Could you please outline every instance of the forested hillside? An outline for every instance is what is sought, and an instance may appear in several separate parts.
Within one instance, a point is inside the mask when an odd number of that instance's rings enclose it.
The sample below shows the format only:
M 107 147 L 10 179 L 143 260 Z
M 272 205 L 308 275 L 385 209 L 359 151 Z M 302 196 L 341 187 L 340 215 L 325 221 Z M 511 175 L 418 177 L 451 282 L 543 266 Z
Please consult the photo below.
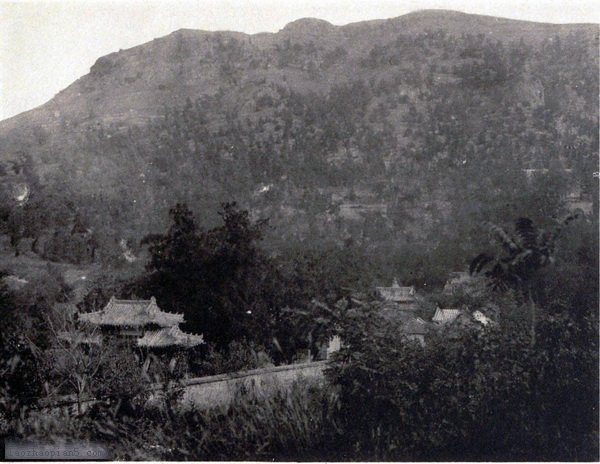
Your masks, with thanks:
M 52 261 L 86 262 L 122 260 L 125 252 L 136 254 L 142 237 L 166 229 L 169 208 L 177 202 L 187 202 L 203 227 L 215 226 L 220 203 L 235 200 L 257 218 L 271 219 L 265 243 L 276 252 L 292 247 L 316 248 L 352 243 L 370 250 L 371 256 L 389 256 L 390 248 L 440 253 L 451 267 L 461 264 L 461 244 L 481 219 L 502 223 L 523 215 L 542 222 L 567 212 L 567 198 L 593 202 L 597 211 L 598 115 L 598 28 L 594 25 L 549 25 L 438 11 L 424 11 L 389 20 L 358 23 L 340 27 L 312 18 L 296 21 L 274 35 L 181 30 L 151 42 L 100 58 L 88 73 L 41 107 L 0 123 L 0 177 L 3 199 L 0 221 L 7 251 L 32 252 Z

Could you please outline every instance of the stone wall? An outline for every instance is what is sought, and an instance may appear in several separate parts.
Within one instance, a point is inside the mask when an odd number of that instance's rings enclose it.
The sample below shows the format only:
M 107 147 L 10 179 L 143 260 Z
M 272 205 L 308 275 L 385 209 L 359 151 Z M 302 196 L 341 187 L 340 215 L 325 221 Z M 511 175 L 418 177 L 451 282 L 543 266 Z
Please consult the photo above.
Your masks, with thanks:
M 279 391 L 290 388 L 293 383 L 300 380 L 317 384 L 324 382 L 324 371 L 329 361 L 319 361 L 306 363 L 264 368 L 247 371 L 184 380 L 184 391 L 181 401 L 181 406 L 185 409 L 193 407 L 199 409 L 205 409 L 216 406 L 226 406 L 232 402 L 236 394 L 243 392 L 251 392 L 259 396 L 270 396 Z
M 204 410 L 214 407 L 228 406 L 239 393 L 246 392 L 251 393 L 259 398 L 266 398 L 278 392 L 288 389 L 297 381 L 318 385 L 325 381 L 324 370 L 330 361 L 319 361 L 264 368 L 204 377 L 181 380 L 180 383 L 183 393 L 179 403 L 182 410 L 192 409 Z M 78 404 L 75 394 L 54 398 L 51 402 L 42 402 L 36 410 L 42 410 L 47 414 L 62 416 L 69 416 L 85 411 L 92 405 L 102 400 L 86 398 Z M 156 384 L 151 388 L 152 392 L 145 407 L 162 409 L 165 397 L 161 385 Z

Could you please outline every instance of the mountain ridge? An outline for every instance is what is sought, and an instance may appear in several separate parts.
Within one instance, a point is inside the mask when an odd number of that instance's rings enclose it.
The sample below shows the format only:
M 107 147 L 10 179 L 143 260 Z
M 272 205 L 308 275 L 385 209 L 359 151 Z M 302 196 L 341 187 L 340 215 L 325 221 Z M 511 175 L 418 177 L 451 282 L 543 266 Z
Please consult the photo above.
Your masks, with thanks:
M 128 53 L 152 43 L 161 42 L 184 35 L 194 38 L 224 35 L 249 40 L 253 38 L 266 39 L 267 47 L 277 37 L 282 34 L 299 32 L 306 33 L 306 31 L 297 31 L 297 27 L 301 24 L 302 29 L 309 29 L 315 24 L 326 25 L 325 30 L 329 33 L 337 33 L 350 32 L 375 26 L 390 26 L 394 30 L 402 23 L 415 20 L 420 21 L 434 20 L 435 23 L 417 27 L 444 27 L 452 30 L 447 23 L 456 20 L 466 20 L 478 22 L 480 27 L 508 27 L 510 32 L 514 32 L 514 27 L 520 25 L 534 26 L 548 33 L 567 33 L 575 29 L 599 28 L 597 24 L 589 23 L 556 24 L 496 17 L 492 16 L 465 13 L 453 10 L 437 9 L 427 9 L 414 11 L 394 18 L 369 20 L 350 23 L 342 25 L 334 25 L 324 20 L 316 18 L 300 18 L 287 24 L 277 32 L 262 32 L 251 34 L 229 30 L 219 31 L 212 31 L 184 28 L 176 30 L 166 35 L 132 47 L 110 53 L 99 58 L 90 69 L 93 69 L 98 62 L 124 53 Z M 43 104 L 19 114 L 0 121 L 0 130 L 9 129 L 27 119 L 23 116 L 52 105 L 53 100 L 58 97 L 76 83 L 90 75 L 90 71 L 59 92 L 47 102 Z M 464 22 L 458 27 L 464 32 Z M 528 36 L 533 35 L 529 31 Z M 438 24 L 440 21 L 445 24 Z

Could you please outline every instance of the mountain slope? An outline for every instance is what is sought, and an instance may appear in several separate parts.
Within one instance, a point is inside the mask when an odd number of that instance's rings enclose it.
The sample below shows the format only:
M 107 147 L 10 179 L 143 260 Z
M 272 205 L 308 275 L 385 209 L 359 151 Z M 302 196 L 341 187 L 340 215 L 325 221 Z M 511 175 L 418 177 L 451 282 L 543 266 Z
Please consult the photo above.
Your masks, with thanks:
M 187 201 L 201 216 L 203 223 L 212 224 L 219 202 L 237 199 L 257 215 L 269 216 L 276 227 L 270 241 L 306 240 L 335 242 L 351 237 L 373 245 L 410 240 L 440 241 L 438 230 L 456 239 L 483 217 L 500 219 L 532 209 L 539 214 L 556 214 L 561 193 L 577 184 L 590 196 L 595 185 L 589 176 L 597 154 L 598 28 L 594 25 L 550 25 L 435 10 L 412 13 L 398 18 L 335 26 L 320 20 L 301 18 L 273 35 L 181 30 L 151 42 L 99 58 L 88 73 L 43 106 L 0 123 L 1 173 L 8 206 L 5 215 L 5 231 L 15 237 L 32 237 L 39 251 L 61 259 L 60 246 L 51 245 L 58 233 L 81 221 L 96 233 L 101 248 L 117 248 L 123 236 L 133 241 L 163 228 L 167 209 L 177 201 Z M 533 182 L 522 171 L 527 168 L 549 168 L 552 174 Z M 540 197 L 540 184 L 552 182 L 557 198 Z M 31 192 L 24 207 L 10 201 L 26 188 Z
M 318 50 L 306 54 L 308 59 L 320 58 L 338 47 L 345 47 L 349 52 L 349 56 L 336 71 L 342 72 L 333 76 L 333 82 L 354 79 L 357 61 L 372 50 L 373 46 L 386 44 L 398 34 L 411 35 L 442 30 L 451 35 L 483 35 L 487 38 L 504 41 L 517 41 L 521 38 L 531 44 L 574 33 L 596 34 L 596 25 L 555 25 L 512 20 L 440 10 L 424 10 L 388 20 L 379 20 L 336 26 L 321 20 L 305 18 L 292 22 L 276 34 L 264 33 L 254 35 L 232 32 L 209 32 L 183 29 L 149 43 L 100 57 L 88 73 L 41 107 L 0 123 L 0 128 L 11 128 L 24 123 L 52 126 L 71 121 L 84 122 L 96 121 L 134 123 L 162 116 L 163 107 L 183 104 L 189 95 L 214 92 L 223 84 L 222 80 L 230 65 L 249 74 L 242 77 L 248 81 L 253 75 L 269 76 L 268 67 L 277 66 L 276 59 L 288 41 L 294 41 L 295 46 L 318 42 Z M 324 87 L 332 82 L 332 76 L 327 76 L 326 83 L 320 83 Z M 312 83 L 313 78 L 303 79 Z

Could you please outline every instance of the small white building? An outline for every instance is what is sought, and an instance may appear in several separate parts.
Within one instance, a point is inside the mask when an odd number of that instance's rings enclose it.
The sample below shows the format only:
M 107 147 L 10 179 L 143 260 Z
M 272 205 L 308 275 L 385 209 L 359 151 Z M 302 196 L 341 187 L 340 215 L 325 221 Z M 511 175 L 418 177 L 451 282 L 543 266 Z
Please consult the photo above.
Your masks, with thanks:
M 485 315 L 484 315 L 481 311 L 477 310 L 473 312 L 472 316 L 474 320 L 480 323 L 484 326 L 489 326 L 487 325 L 493 324 L 494 321 Z

